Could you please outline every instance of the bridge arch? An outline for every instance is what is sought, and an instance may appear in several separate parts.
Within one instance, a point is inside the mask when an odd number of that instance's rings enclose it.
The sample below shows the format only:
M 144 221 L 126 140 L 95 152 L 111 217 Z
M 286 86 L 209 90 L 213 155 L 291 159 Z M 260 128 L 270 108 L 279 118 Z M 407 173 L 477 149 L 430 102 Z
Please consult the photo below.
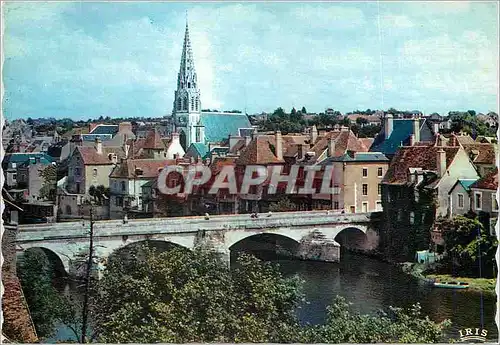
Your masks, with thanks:
M 348 249 L 360 250 L 364 250 L 368 249 L 368 243 L 367 230 L 366 226 L 354 225 L 350 225 L 340 228 L 335 237 L 335 241 L 340 244 L 341 247 Z
M 24 249 L 17 261 L 18 268 L 22 263 L 23 257 L 26 253 L 39 251 L 38 252 L 42 253 L 46 257 L 48 262 L 51 266 L 53 273 L 56 278 L 64 277 L 68 276 L 69 270 L 69 258 L 62 256 L 57 252 L 45 247 L 39 246 L 35 246 Z
M 126 255 L 132 252 L 138 250 L 139 256 L 143 245 L 145 245 L 160 252 L 168 251 L 177 248 L 182 248 L 186 250 L 190 249 L 178 244 L 170 241 L 153 239 L 145 239 L 127 243 L 116 248 L 110 252 L 105 261 L 113 260 L 115 258 L 119 255 Z
M 299 240 L 285 234 L 274 232 L 260 232 L 258 233 L 252 233 L 247 235 L 236 241 L 231 241 L 227 247 L 232 255 L 239 252 L 249 252 L 265 259 L 270 257 L 271 254 L 274 258 L 276 255 L 294 256 L 299 247 Z

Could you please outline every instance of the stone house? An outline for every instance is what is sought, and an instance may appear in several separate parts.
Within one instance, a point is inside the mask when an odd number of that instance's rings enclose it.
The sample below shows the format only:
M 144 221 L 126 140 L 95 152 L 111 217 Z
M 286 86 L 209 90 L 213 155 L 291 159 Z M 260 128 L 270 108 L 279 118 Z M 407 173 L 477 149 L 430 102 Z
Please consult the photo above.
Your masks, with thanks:
M 473 179 L 458 179 L 449 192 L 449 215 L 451 218 L 457 215 L 464 215 L 471 211 L 470 194 L 470 186 L 477 180 Z
M 158 176 L 165 166 L 169 165 L 176 164 L 176 160 L 154 159 L 125 159 L 115 166 L 109 175 L 110 197 L 110 218 L 114 219 L 123 218 L 126 213 L 130 216 L 134 214 L 138 216 L 150 214 L 152 217 L 152 210 L 145 206 L 144 201 L 145 197 L 142 187 L 147 183 L 156 180 Z
M 471 207 L 471 211 L 479 215 L 481 220 L 483 220 L 487 228 L 489 228 L 491 234 L 495 234 L 495 225 L 498 218 L 499 209 L 497 197 L 498 191 L 498 169 L 496 168 L 475 182 L 470 187 Z
M 465 150 L 459 146 L 436 146 L 411 146 L 399 148 L 394 157 L 382 182 L 382 201 L 385 226 L 386 230 L 382 236 L 387 256 L 397 260 L 413 260 L 416 250 L 428 250 L 430 245 L 430 233 L 436 217 L 444 217 L 448 215 L 449 209 L 449 193 L 458 179 L 475 179 L 479 177 Z

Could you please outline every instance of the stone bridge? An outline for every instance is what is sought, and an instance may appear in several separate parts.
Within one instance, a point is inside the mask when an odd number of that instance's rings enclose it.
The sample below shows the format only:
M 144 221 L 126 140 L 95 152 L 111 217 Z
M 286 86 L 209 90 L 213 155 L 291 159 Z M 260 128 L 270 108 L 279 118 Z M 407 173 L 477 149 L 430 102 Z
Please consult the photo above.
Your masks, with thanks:
M 340 245 L 367 251 L 374 250 L 378 245 L 379 236 L 376 227 L 381 214 L 373 213 L 342 214 L 331 211 L 309 211 L 307 212 L 284 212 L 269 214 L 259 214 L 257 218 L 252 218 L 250 214 L 201 217 L 164 218 L 135 219 L 126 221 L 120 220 L 98 221 L 94 222 L 94 234 L 95 252 L 98 257 L 105 259 L 116 250 L 140 241 L 162 241 L 192 249 L 198 245 L 206 244 L 227 257 L 236 246 L 265 234 L 266 239 L 272 238 L 294 244 L 293 255 L 300 258 L 327 261 L 340 261 Z M 90 223 L 87 219 L 75 222 L 29 225 L 19 225 L 17 240 L 18 250 L 23 251 L 32 248 L 42 248 L 54 258 L 58 257 L 67 274 L 74 274 L 76 258 L 88 252 Z

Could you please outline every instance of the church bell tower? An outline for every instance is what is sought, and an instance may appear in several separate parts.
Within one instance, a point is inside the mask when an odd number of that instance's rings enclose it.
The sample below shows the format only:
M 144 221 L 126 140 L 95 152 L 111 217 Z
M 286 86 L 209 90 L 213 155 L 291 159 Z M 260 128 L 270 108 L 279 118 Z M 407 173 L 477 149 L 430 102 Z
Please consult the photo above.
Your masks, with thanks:
M 202 137 L 199 133 L 201 120 L 200 119 L 201 111 L 200 90 L 198 89 L 197 76 L 195 69 L 193 55 L 189 35 L 188 23 L 186 19 L 186 26 L 180 65 L 177 82 L 177 89 L 175 93 L 172 116 L 173 114 L 174 131 L 181 134 L 181 142 L 185 150 L 193 143 L 198 142 L 202 142 Z

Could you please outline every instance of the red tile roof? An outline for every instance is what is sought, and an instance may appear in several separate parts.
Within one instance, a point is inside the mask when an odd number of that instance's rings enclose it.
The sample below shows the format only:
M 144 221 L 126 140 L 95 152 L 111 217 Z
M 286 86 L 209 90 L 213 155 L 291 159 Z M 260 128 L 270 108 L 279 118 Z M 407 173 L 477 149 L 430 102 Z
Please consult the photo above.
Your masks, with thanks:
M 352 131 L 348 130 L 342 131 L 331 131 L 320 137 L 318 139 L 312 148 L 312 149 L 316 154 L 317 157 L 323 153 L 328 147 L 329 140 L 333 138 L 335 141 L 335 157 L 341 156 L 345 154 L 347 150 L 355 152 L 368 152 L 370 147 L 366 147 L 363 141 L 356 137 Z
M 495 169 L 486 175 L 475 182 L 469 187 L 471 188 L 482 189 L 497 190 L 498 188 L 498 168 L 495 168 Z
M 146 149 L 165 149 L 165 146 L 160 136 L 159 132 L 155 129 L 154 131 L 151 131 L 147 134 L 143 148 Z
M 476 156 L 472 161 L 476 164 L 489 164 L 494 165 L 496 161 L 496 152 L 494 144 L 484 143 L 475 143 L 471 144 L 462 144 L 462 145 L 470 157 L 472 155 Z
M 100 155 L 97 151 L 95 147 L 77 146 L 77 149 L 82 158 L 85 165 L 108 165 L 113 164 L 113 160 L 111 159 L 111 155 L 116 154 L 118 160 L 121 158 L 125 158 L 125 153 L 122 147 L 102 147 L 102 152 Z
M 153 178 L 157 177 L 163 168 L 168 165 L 175 165 L 177 160 L 165 160 L 143 159 L 127 159 L 119 163 L 111 172 L 110 177 L 117 178 L 141 179 L 142 178 Z M 138 174 L 137 168 L 141 170 L 143 174 Z
M 270 136 L 258 136 L 253 138 L 249 145 L 242 151 L 239 157 L 236 161 L 236 164 L 241 165 L 261 164 L 278 163 L 283 163 L 284 161 L 277 158 L 275 151 L 275 140 L 271 139 Z
M 420 168 L 424 170 L 437 171 L 437 151 L 442 148 L 446 154 L 446 167 L 448 168 L 455 157 L 460 148 L 456 147 L 442 146 L 444 147 L 431 146 L 412 146 L 410 147 L 400 147 L 393 158 L 393 159 L 383 180 L 386 183 L 402 184 L 408 182 L 410 168 Z

